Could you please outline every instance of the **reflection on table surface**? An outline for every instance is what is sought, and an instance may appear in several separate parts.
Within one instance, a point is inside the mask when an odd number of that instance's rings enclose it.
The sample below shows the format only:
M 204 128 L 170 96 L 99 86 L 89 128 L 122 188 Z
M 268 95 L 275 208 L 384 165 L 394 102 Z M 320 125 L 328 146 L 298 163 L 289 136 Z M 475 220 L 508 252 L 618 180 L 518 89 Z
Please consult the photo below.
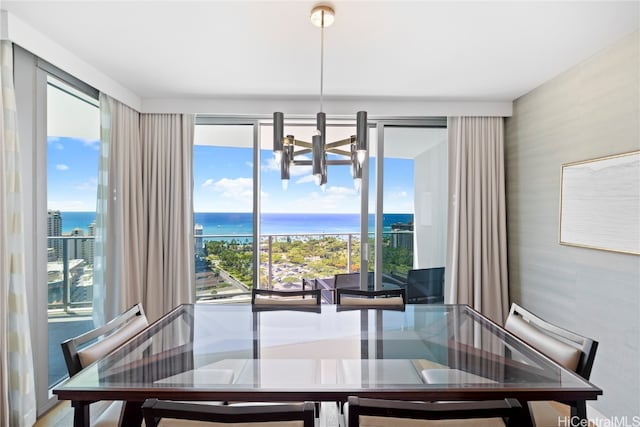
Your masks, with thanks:
M 126 345 L 83 371 L 55 390 L 58 395 L 70 390 L 100 391 L 134 389 L 164 390 L 171 389 L 210 391 L 304 391 L 308 393 L 401 390 L 409 394 L 435 391 L 457 393 L 462 390 L 469 393 L 499 389 L 503 391 L 529 389 L 582 392 L 594 399 L 600 390 L 533 350 L 466 306 L 450 305 L 407 305 L 404 311 L 373 309 L 342 309 L 333 305 L 324 305 L 315 311 L 290 309 L 255 311 L 247 304 L 213 305 L 199 304 L 180 306 Z

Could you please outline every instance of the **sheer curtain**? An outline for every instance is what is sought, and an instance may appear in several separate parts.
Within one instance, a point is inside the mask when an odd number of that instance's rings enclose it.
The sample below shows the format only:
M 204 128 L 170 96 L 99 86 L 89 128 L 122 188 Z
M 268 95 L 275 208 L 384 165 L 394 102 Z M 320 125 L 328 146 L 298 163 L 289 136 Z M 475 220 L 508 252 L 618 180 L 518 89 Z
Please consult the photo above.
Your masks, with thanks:
M 97 325 L 101 325 L 134 304 L 140 302 L 144 304 L 142 291 L 144 282 L 146 253 L 145 220 L 143 198 L 142 151 L 139 133 L 140 121 L 140 114 L 127 106 L 101 93 L 100 97 L 101 119 L 101 151 L 99 167 L 94 262 L 94 320 Z
M 105 95 L 101 95 L 101 114 L 102 140 L 99 176 L 94 269 L 94 318 L 97 325 L 102 324 L 134 304 L 141 302 L 149 319 L 153 321 L 179 304 L 193 302 L 195 290 L 192 190 L 193 186 L 192 162 L 194 119 L 191 115 L 169 114 L 142 114 Z
M 25 277 L 22 195 L 16 104 L 13 77 L 13 47 L 9 41 L 0 41 L 0 104 L 2 111 L 0 115 L 0 317 L 0 426 L 32 426 L 36 419 L 35 387 Z
M 448 239 L 445 302 L 467 304 L 502 325 L 508 313 L 508 286 L 506 236 L 505 179 L 504 166 L 503 119 L 499 117 L 449 117 L 448 122 L 449 148 L 449 188 Z
M 192 115 L 170 114 L 143 114 L 141 118 L 141 137 L 143 149 L 144 198 L 146 213 L 147 258 L 146 263 L 146 287 L 144 291 L 146 313 L 150 320 L 156 319 L 180 303 L 193 303 L 195 290 L 193 227 L 193 205 L 192 201 L 193 179 L 192 167 L 194 120 Z

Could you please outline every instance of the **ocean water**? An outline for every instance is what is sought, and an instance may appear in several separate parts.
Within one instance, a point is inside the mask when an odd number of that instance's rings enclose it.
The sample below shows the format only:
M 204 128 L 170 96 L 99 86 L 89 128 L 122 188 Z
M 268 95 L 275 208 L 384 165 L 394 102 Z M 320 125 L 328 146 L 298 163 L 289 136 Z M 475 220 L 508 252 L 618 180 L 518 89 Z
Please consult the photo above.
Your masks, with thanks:
M 261 228 L 262 234 L 329 233 L 358 233 L 360 228 L 360 214 L 299 214 L 295 213 L 287 214 L 264 213 L 261 217 Z M 252 235 L 253 213 L 224 213 L 196 212 L 194 216 L 194 223 L 203 225 L 203 235 Z M 87 232 L 88 226 L 95 220 L 96 212 L 61 212 L 63 233 L 69 233 L 75 228 L 81 228 Z M 413 222 L 413 214 L 401 213 L 383 214 L 383 231 L 389 231 L 392 224 Z M 368 219 L 369 231 L 374 232 L 375 220 L 374 214 L 370 214 Z

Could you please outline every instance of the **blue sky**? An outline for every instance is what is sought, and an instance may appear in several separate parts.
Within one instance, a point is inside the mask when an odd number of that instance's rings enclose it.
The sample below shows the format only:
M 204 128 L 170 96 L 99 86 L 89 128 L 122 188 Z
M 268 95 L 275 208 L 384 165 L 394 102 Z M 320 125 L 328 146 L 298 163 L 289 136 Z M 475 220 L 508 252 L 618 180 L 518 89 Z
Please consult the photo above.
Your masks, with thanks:
M 279 167 L 274 160 L 270 150 L 262 150 L 260 170 L 262 185 L 262 212 L 279 213 L 323 212 L 332 213 L 358 213 L 360 204 L 360 193 L 355 190 L 348 166 L 328 166 L 328 183 L 324 192 L 314 184 L 309 167 L 292 167 L 289 186 L 286 191 L 282 189 Z M 194 150 L 194 211 L 199 212 L 252 212 L 253 167 L 252 150 L 248 148 L 238 148 L 195 145 Z M 99 152 L 99 142 L 63 137 L 48 137 L 48 208 L 64 211 L 95 211 Z M 413 213 L 413 160 L 385 159 L 385 188 L 384 211 L 391 213 Z M 370 212 L 375 201 L 370 196 Z M 374 194 L 372 178 L 370 194 Z
M 360 193 L 355 190 L 348 166 L 328 166 L 328 183 L 324 192 L 313 182 L 310 167 L 298 166 L 291 168 L 291 174 L 288 190 L 283 190 L 280 178 L 280 170 L 270 150 L 261 150 L 261 207 L 263 212 L 276 213 L 301 213 L 305 212 L 358 213 L 360 208 Z M 194 157 L 194 208 L 196 212 L 252 212 L 253 167 L 252 150 L 248 148 L 237 148 L 206 146 L 195 146 Z M 402 159 L 385 159 L 385 212 L 394 213 L 413 213 L 413 161 Z M 370 211 L 373 211 L 374 200 L 370 196 Z M 373 190 L 373 181 L 369 187 Z
M 95 211 L 96 207 L 97 175 L 98 169 L 100 140 L 84 140 L 76 138 L 58 137 L 48 137 L 47 162 L 47 188 L 48 208 L 63 211 Z

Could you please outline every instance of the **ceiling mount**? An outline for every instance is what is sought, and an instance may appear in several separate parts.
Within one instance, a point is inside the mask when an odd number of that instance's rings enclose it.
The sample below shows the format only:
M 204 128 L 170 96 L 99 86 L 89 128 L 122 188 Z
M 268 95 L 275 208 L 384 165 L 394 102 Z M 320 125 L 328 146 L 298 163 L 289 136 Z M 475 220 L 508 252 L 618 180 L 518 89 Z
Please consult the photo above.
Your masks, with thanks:
M 318 5 L 313 8 L 310 15 L 310 19 L 313 25 L 319 28 L 326 28 L 332 25 L 335 19 L 335 12 L 333 8 L 329 6 L 325 5 Z

